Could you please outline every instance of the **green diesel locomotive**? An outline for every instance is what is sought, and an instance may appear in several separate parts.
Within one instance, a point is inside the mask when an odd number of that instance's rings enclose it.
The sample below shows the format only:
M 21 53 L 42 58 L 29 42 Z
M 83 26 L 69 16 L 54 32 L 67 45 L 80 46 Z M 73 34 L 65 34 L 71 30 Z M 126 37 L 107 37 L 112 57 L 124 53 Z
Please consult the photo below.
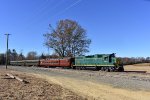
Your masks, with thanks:
M 75 57 L 75 61 L 74 68 L 81 69 L 91 68 L 95 67 L 96 70 L 109 71 L 107 72 L 112 71 L 124 71 L 123 63 L 122 65 L 121 62 L 118 60 L 117 59 L 115 56 L 114 52 L 113 54 L 98 54 L 94 55 L 84 56 Z

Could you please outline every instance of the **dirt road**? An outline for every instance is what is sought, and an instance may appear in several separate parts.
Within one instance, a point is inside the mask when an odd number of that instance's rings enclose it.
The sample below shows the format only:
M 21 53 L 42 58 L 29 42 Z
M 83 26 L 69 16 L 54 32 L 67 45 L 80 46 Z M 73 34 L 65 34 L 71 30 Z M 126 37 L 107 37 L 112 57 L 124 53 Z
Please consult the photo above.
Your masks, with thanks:
M 22 71 L 26 73 L 32 73 L 33 76 L 36 77 L 44 79 L 46 79 L 48 82 L 57 84 L 65 88 L 78 94 L 79 95 L 89 99 L 90 100 L 149 100 L 150 96 L 150 76 L 145 75 L 141 74 L 142 75 L 137 74 L 123 73 L 111 73 L 92 71 L 76 71 L 72 70 L 52 69 L 31 68 L 17 67 L 9 67 L 10 69 L 15 70 Z

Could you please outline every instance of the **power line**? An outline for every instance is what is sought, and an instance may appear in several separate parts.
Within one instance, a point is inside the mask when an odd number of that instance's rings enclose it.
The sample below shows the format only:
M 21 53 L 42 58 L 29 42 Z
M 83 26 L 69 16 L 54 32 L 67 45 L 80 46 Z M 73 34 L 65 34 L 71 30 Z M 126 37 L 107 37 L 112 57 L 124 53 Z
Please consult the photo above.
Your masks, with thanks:
M 56 16 L 61 14 L 65 12 L 78 4 L 83 0 L 77 0 L 77 1 L 73 3 L 60 12 L 53 16 Z
M 37 12 L 34 17 L 33 17 L 31 22 L 29 23 L 32 24 L 37 22 L 37 20 L 41 20 L 42 18 L 42 16 L 44 16 L 49 13 L 49 12 L 54 10 L 55 9 L 56 9 L 60 6 L 65 3 L 64 1 L 66 0 L 61 0 L 55 4 L 51 6 L 52 7 L 48 10 L 50 11 L 46 11 L 46 9 L 48 9 L 50 2 L 47 1 L 49 0 L 45 1 L 45 3 L 43 3 L 43 5 L 39 8 L 41 9 L 37 10 Z M 74 0 L 76 1 L 72 3 L 65 8 L 61 10 L 60 10 L 57 12 L 53 14 L 52 14 L 51 18 L 54 17 L 55 17 L 66 12 L 68 10 L 77 5 L 82 1 L 84 0 Z M 39 17 L 41 18 L 37 18 L 37 16 Z
M 41 20 L 43 16 L 47 15 L 49 12 L 53 10 L 58 8 L 60 5 L 64 3 L 64 0 L 60 0 L 60 1 L 54 4 L 52 4 L 47 0 L 36 12 L 36 15 L 35 13 L 33 18 L 30 19 L 32 19 L 31 23 L 35 23 L 38 21 L 36 20 Z M 50 8 L 51 9 L 48 8 L 49 6 Z M 49 11 L 46 10 L 49 9 Z M 39 18 L 37 18 L 38 15 Z M 54 3 L 53 1 L 52 3 Z M 51 4 L 51 6 L 49 5 Z M 34 20 L 34 21 L 33 22 L 33 20 Z
M 63 3 L 64 5 L 64 1 L 66 0 L 62 0 L 60 1 L 56 3 L 54 3 L 56 4 L 52 6 L 48 11 L 41 14 L 41 15 L 46 16 L 48 16 L 49 13 L 56 9 L 58 9 L 58 7 L 60 7 Z M 44 10 L 45 10 L 45 9 L 44 8 Z M 42 18 L 42 17 L 41 16 L 41 18 Z
M 57 12 L 51 16 L 54 17 L 63 13 L 70 9 L 78 4 L 82 1 L 84 0 L 78 0 L 74 2 L 62 10 L 61 12 L 61 9 L 59 13 L 59 10 L 57 14 Z M 48 12 L 45 12 L 45 9 L 49 6 L 45 7 L 43 7 L 45 8 L 41 10 L 41 15 L 44 15 L 42 16 L 47 15 L 44 13 L 48 13 L 47 14 L 51 11 L 55 9 L 58 9 L 56 8 L 63 4 L 65 0 L 61 0 L 60 2 L 56 3 L 57 4 L 52 7 L 51 8 Z

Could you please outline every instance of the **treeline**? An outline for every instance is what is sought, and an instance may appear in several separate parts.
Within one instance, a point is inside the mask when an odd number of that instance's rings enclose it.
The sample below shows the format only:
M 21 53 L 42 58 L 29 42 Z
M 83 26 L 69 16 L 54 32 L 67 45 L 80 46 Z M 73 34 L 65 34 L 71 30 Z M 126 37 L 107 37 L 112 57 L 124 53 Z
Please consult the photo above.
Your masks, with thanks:
M 34 51 L 32 51 L 28 52 L 26 56 L 21 52 L 22 53 L 17 53 L 15 49 L 10 50 L 9 48 L 8 53 L 8 63 L 9 65 L 10 61 L 15 61 L 28 60 L 32 60 L 43 59 L 50 58 L 54 58 L 58 57 L 58 56 L 54 54 L 52 55 L 48 55 L 41 53 L 43 54 L 39 55 Z M 1 53 L 0 56 L 0 65 L 4 65 L 6 61 L 6 53 Z
M 145 57 L 147 58 L 141 57 L 129 57 L 131 58 L 127 57 L 119 57 L 119 58 L 124 65 L 128 65 L 142 63 L 150 63 L 150 57 Z

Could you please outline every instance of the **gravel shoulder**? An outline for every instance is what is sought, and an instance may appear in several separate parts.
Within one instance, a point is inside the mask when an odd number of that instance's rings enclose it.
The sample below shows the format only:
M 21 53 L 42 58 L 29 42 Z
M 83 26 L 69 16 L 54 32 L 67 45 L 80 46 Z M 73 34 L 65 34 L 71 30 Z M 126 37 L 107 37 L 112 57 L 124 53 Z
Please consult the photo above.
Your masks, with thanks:
M 142 74 L 136 73 L 118 73 L 120 72 L 111 73 L 95 71 L 81 71 L 77 70 L 57 69 L 48 69 L 42 68 L 30 67 L 24 68 L 26 67 L 9 66 L 9 69 L 14 70 L 16 70 L 27 73 L 32 73 L 33 76 L 47 80 L 48 82 L 57 84 L 74 92 L 85 98 L 87 98 L 93 100 L 93 99 L 100 100 L 113 100 L 111 99 L 120 100 L 149 100 L 150 96 L 150 75 L 145 74 L 141 73 Z

